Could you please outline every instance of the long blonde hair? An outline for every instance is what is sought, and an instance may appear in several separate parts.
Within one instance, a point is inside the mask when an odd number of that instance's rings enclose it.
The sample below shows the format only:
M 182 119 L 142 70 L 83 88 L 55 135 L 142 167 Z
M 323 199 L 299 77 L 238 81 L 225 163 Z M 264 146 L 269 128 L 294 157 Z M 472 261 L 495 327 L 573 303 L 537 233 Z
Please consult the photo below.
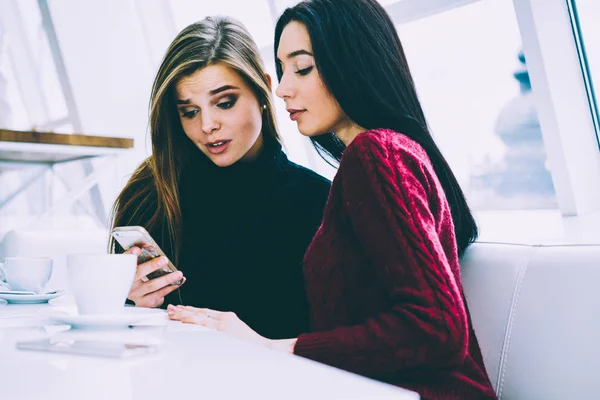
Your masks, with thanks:
M 187 137 L 182 128 L 175 101 L 176 97 L 175 86 L 180 79 L 208 66 L 219 63 L 230 67 L 242 76 L 253 90 L 260 104 L 266 106 L 262 118 L 262 133 L 265 137 L 280 141 L 276 123 L 269 81 L 258 48 L 248 32 L 240 22 L 226 17 L 208 17 L 198 22 L 190 25 L 180 32 L 170 45 L 163 59 L 153 84 L 150 102 L 149 122 L 152 144 L 152 154 L 136 170 L 115 201 L 111 214 L 111 226 L 140 225 L 145 227 L 155 238 L 172 262 L 177 263 L 181 244 L 182 220 L 178 186 L 183 167 L 195 146 Z M 114 243 L 111 238 L 108 248 L 114 252 Z

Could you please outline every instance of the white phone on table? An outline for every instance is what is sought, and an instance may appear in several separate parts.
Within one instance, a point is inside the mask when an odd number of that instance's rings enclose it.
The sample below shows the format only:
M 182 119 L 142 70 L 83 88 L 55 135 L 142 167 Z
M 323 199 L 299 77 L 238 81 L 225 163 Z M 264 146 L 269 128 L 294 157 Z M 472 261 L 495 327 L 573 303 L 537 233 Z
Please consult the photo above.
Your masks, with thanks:
M 123 227 L 115 227 L 112 232 L 112 236 L 125 251 L 135 246 L 141 248 L 141 253 L 136 261 L 140 264 L 161 256 L 166 257 L 164 253 L 148 232 L 142 226 L 125 226 Z M 144 281 L 151 280 L 178 270 L 169 259 L 168 264 L 162 268 L 152 272 L 142 279 Z M 176 281 L 174 285 L 180 285 L 182 281 Z
M 98 341 L 86 340 L 59 340 L 43 339 L 41 340 L 17 342 L 16 347 L 21 350 L 43 351 L 57 353 L 114 358 L 124 359 L 151 353 L 158 352 L 158 346 L 147 344 L 140 344 L 121 342 Z

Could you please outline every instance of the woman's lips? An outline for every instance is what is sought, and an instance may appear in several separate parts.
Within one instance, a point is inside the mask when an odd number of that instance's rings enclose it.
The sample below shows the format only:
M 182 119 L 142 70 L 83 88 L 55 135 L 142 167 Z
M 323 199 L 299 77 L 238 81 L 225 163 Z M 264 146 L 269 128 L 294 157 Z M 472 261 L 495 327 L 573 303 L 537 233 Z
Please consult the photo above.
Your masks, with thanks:
M 305 111 L 306 110 L 292 110 L 294 111 L 290 111 L 290 118 L 292 121 L 296 121 Z
M 211 143 L 206 145 L 206 147 L 211 154 L 216 155 L 220 154 L 226 151 L 231 141 L 229 140 L 224 140 L 222 141 L 213 142 Z

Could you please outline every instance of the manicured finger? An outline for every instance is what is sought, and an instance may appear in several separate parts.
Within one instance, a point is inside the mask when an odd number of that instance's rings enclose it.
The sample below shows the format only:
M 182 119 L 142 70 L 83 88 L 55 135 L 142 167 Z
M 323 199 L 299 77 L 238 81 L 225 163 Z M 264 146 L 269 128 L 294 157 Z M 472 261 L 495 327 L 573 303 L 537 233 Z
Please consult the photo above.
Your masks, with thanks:
M 186 279 L 182 277 L 182 271 L 177 271 L 177 272 L 169 274 L 163 276 L 149 281 L 143 282 L 139 280 L 134 282 L 130 291 L 130 296 L 134 296 L 138 298 L 150 295 L 150 294 L 170 285 L 175 282 L 181 280 Z M 177 288 L 181 285 L 172 285 Z
M 180 270 L 151 280 L 146 282 L 141 285 L 143 287 L 143 291 L 147 294 L 154 292 L 174 283 L 183 279 L 183 274 Z M 177 284 L 173 286 L 178 287 Z
M 170 305 L 167 308 L 167 313 L 170 319 L 173 320 L 179 320 L 181 316 L 181 313 L 176 310 L 175 308 Z
M 136 274 L 135 279 L 138 280 L 157 270 L 167 266 L 169 260 L 165 257 L 159 257 L 139 265 L 136 270 Z
M 156 298 L 158 300 L 163 299 L 159 302 L 162 304 L 162 303 L 167 295 L 172 292 L 179 288 L 185 282 L 185 278 L 184 278 L 181 285 L 169 285 L 162 288 L 154 292 L 147 294 L 147 296 L 151 296 Z
M 173 309 L 167 309 L 167 313 L 170 319 L 173 320 L 180 321 L 182 318 L 184 314 L 185 313 L 181 310 Z
M 172 316 L 173 318 L 178 320 L 185 314 L 194 313 L 192 312 L 186 311 L 180 306 L 176 306 L 170 305 L 168 306 L 167 307 L 167 312 L 170 317 Z
M 199 315 L 203 315 L 212 319 L 219 320 L 227 313 L 211 309 L 205 308 L 197 308 L 189 306 L 178 305 L 176 308 L 184 311 L 194 313 Z
M 190 306 L 178 305 L 177 304 L 176 308 L 190 312 L 202 314 L 206 314 L 209 310 L 210 309 L 204 308 L 199 308 Z
M 184 323 L 188 323 L 200 325 L 206 327 L 210 329 L 217 330 L 218 328 L 218 321 L 214 319 L 209 318 L 205 315 L 201 314 L 197 314 L 185 311 L 183 311 L 179 318 L 180 321 Z
M 188 311 L 183 308 L 183 306 L 175 306 L 169 305 L 167 308 L 167 312 L 170 318 L 176 320 L 181 320 L 185 316 L 189 317 L 194 315 L 199 317 L 197 322 L 199 322 L 202 318 L 206 318 L 206 314 L 195 311 Z
M 141 250 L 139 247 L 135 246 L 132 247 L 128 249 L 128 250 L 123 253 L 126 254 L 133 254 L 137 256 L 138 256 L 141 254 Z

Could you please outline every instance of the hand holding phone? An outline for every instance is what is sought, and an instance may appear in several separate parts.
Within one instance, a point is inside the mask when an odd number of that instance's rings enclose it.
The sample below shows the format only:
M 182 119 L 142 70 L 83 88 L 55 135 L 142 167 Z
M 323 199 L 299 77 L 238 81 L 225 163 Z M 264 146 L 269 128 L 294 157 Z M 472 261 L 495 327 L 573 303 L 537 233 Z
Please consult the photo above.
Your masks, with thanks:
M 138 258 L 138 264 L 135 277 L 128 298 L 140 307 L 160 307 L 164 302 L 165 296 L 177 289 L 186 281 L 183 275 L 168 259 L 160 248 L 144 228 L 136 226 L 130 227 L 118 227 L 114 229 L 112 234 L 115 239 L 129 254 L 135 254 Z
M 112 232 L 113 237 L 125 251 L 137 246 L 141 251 L 138 255 L 138 264 L 142 264 L 153 259 L 160 257 L 167 257 L 162 250 L 147 231 L 142 226 L 125 226 L 123 227 L 115 227 Z M 169 260 L 168 263 L 161 268 L 153 271 L 146 277 L 142 278 L 144 280 L 149 280 L 157 278 L 163 275 L 177 271 L 177 269 Z
M 145 276 L 164 267 L 168 261 L 165 257 L 160 257 L 138 265 L 133 284 L 128 295 L 128 299 L 134 302 L 136 306 L 153 308 L 154 307 L 159 307 L 164 303 L 164 299 L 167 295 L 180 287 L 185 281 L 182 272 L 178 271 L 150 280 L 144 280 Z M 135 247 L 127 251 L 127 253 L 139 255 L 140 249 Z

